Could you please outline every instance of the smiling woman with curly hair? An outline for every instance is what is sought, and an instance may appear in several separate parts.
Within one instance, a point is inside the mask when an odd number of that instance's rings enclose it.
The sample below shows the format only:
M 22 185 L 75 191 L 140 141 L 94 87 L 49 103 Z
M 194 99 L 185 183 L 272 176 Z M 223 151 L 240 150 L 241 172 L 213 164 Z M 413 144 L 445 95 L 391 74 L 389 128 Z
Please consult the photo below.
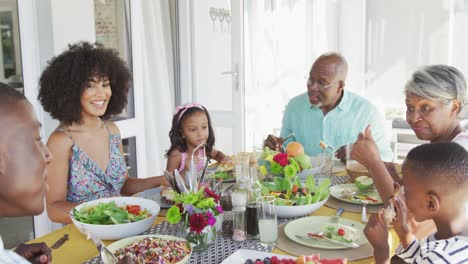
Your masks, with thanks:
M 51 60 L 43 72 L 40 79 L 39 99 L 45 110 L 61 123 L 50 136 L 47 145 L 53 155 L 57 157 L 48 167 L 49 174 L 47 179 L 50 189 L 47 194 L 47 209 L 50 219 L 55 222 L 72 223 L 69 215 L 63 212 L 68 212 L 79 203 L 105 197 L 124 195 L 130 195 L 165 183 L 164 177 L 160 176 L 143 179 L 128 178 L 119 129 L 113 122 L 109 121 L 111 117 L 120 113 L 126 106 L 129 87 L 131 83 L 131 75 L 124 61 L 118 57 L 118 53 L 114 50 L 105 48 L 99 44 L 93 44 L 86 42 L 80 42 L 69 46 L 66 51 Z
M 51 60 L 43 72 L 40 79 L 40 88 L 38 97 L 45 110 L 50 113 L 53 118 L 67 124 L 80 121 L 82 108 L 80 101 L 81 96 L 87 87 L 91 77 L 106 77 L 109 79 L 112 95 L 108 103 L 107 109 L 101 118 L 107 120 L 112 116 L 121 113 L 127 103 L 127 96 L 131 80 L 131 75 L 123 60 L 118 57 L 118 53 L 114 50 L 110 49 L 106 49 L 100 44 L 91 44 L 87 42 L 81 42 L 76 44 L 70 45 L 68 50 Z

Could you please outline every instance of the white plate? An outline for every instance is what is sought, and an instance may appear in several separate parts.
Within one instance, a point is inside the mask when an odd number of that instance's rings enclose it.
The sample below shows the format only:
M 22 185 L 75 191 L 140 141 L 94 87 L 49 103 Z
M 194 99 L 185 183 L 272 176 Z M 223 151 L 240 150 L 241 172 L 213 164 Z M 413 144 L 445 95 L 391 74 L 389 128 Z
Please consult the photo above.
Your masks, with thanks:
M 184 241 L 186 240 L 178 237 L 163 235 L 141 235 L 139 236 L 130 237 L 123 239 L 119 240 L 109 245 L 107 248 L 114 253 L 119 249 L 124 248 L 130 245 L 139 240 L 141 240 L 148 237 L 154 237 L 163 239 L 168 240 L 177 240 Z M 192 252 L 190 252 L 185 258 L 175 264 L 180 264 L 187 263 L 190 257 Z M 102 256 L 104 264 L 112 263 L 107 258 L 105 254 Z
M 330 195 L 339 200 L 349 203 L 358 204 L 363 204 L 359 201 L 357 201 L 344 198 L 343 191 L 347 190 L 351 192 L 359 192 L 359 190 L 354 183 L 349 183 L 351 184 L 343 184 L 337 185 L 330 187 Z M 368 196 L 371 198 L 378 200 L 378 202 L 367 201 L 369 205 L 378 205 L 383 204 L 382 200 L 379 195 L 377 190 L 375 188 Z
M 298 219 L 290 222 L 285 226 L 284 231 L 287 237 L 297 243 L 307 246 L 315 248 L 328 249 L 347 249 L 347 247 L 339 245 L 331 244 L 326 241 L 319 241 L 311 239 L 301 239 L 296 237 L 296 235 L 305 236 L 309 233 L 316 233 L 324 231 L 326 226 L 333 225 L 328 223 L 330 216 L 312 216 Z M 338 227 L 345 229 L 348 232 L 355 232 L 356 238 L 353 242 L 359 245 L 367 243 L 367 240 L 363 232 L 365 226 L 363 224 L 344 218 L 340 218 Z
M 284 255 L 275 254 L 264 252 L 252 250 L 243 249 L 239 249 L 232 254 L 222 262 L 220 263 L 223 264 L 242 264 L 249 259 L 250 259 L 255 263 L 256 258 L 257 259 L 261 259 L 262 261 L 265 257 L 269 257 L 276 256 L 279 258 L 291 258 L 295 260 L 297 258 L 296 257 Z

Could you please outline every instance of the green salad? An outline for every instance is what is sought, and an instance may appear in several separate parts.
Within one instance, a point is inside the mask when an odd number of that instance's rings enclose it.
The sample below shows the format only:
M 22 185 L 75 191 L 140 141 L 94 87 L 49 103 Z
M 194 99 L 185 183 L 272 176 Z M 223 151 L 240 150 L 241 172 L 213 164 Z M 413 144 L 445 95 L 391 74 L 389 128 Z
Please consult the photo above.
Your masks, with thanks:
M 346 230 L 343 228 L 329 226 L 325 228 L 324 236 L 330 239 L 343 242 L 350 243 L 356 240 L 355 235 L 350 230 Z
M 329 196 L 329 187 L 331 183 L 331 179 L 326 179 L 318 186 L 316 186 L 314 177 L 310 174 L 306 179 L 305 183 L 301 182 L 298 176 L 293 177 L 292 179 L 287 177 L 283 178 L 279 177 L 275 178 L 274 182 L 262 182 L 262 195 L 271 195 L 276 197 L 276 205 L 281 206 L 308 205 L 322 201 Z
M 75 207 L 73 210 L 73 217 L 77 220 L 84 223 L 93 224 L 107 225 L 120 224 L 134 222 L 142 220 L 152 216 L 147 209 L 141 210 L 140 205 L 133 205 L 119 206 L 114 202 L 110 202 L 108 203 L 100 203 L 94 206 L 83 207 L 78 211 Z
M 208 176 L 210 179 L 214 179 L 218 180 L 220 179 L 227 180 L 232 179 L 234 178 L 232 174 L 232 173 L 224 171 L 218 171 Z

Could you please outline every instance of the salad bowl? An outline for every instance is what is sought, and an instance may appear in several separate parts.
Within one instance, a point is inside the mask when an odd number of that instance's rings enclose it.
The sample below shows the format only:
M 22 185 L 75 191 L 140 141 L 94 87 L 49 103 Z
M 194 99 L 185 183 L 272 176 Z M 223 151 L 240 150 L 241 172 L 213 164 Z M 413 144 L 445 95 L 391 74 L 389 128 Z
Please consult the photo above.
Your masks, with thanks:
M 274 182 L 262 182 L 262 195 L 270 195 L 276 197 L 275 203 L 276 207 L 277 215 L 280 218 L 289 218 L 308 215 L 322 207 L 328 199 L 330 195 L 329 187 L 331 183 L 331 179 L 326 179 L 318 185 L 316 185 L 314 177 L 309 175 L 303 183 L 297 175 L 293 179 L 276 177 Z
M 109 198 L 104 198 L 86 202 L 75 207 L 71 212 L 71 218 L 76 227 L 81 231 L 83 228 L 93 234 L 98 238 L 102 240 L 115 240 L 137 235 L 142 233 L 151 227 L 156 219 L 160 210 L 160 205 L 156 202 L 151 200 L 135 197 L 113 197 Z M 145 215 L 138 213 L 142 217 L 126 216 L 122 216 L 126 213 L 119 213 L 110 217 L 109 216 L 109 210 L 102 209 L 104 205 L 114 202 L 117 207 L 127 208 L 131 207 L 135 208 L 139 206 L 140 211 L 145 213 Z M 96 221 L 96 219 L 102 219 L 106 217 L 111 218 L 112 224 Z M 86 214 L 81 214 L 84 212 L 89 212 L 95 210 L 93 219 L 88 219 Z M 129 215 L 132 210 L 128 210 Z
M 276 206 L 277 216 L 280 218 L 291 218 L 295 217 L 304 216 L 316 211 L 322 207 L 327 201 L 329 196 L 328 195 L 325 199 L 319 202 L 305 205 L 283 206 L 278 205 Z

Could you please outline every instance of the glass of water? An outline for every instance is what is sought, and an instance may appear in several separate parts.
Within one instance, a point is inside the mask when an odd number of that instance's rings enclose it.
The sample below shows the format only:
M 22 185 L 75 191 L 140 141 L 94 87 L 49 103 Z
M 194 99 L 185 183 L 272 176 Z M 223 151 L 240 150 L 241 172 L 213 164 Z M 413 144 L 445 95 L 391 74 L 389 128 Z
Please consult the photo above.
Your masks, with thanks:
M 271 247 L 275 245 L 278 238 L 277 225 L 277 217 L 275 201 L 275 196 L 263 196 L 256 199 L 257 205 L 257 213 L 259 232 L 260 241 L 262 245 Z

